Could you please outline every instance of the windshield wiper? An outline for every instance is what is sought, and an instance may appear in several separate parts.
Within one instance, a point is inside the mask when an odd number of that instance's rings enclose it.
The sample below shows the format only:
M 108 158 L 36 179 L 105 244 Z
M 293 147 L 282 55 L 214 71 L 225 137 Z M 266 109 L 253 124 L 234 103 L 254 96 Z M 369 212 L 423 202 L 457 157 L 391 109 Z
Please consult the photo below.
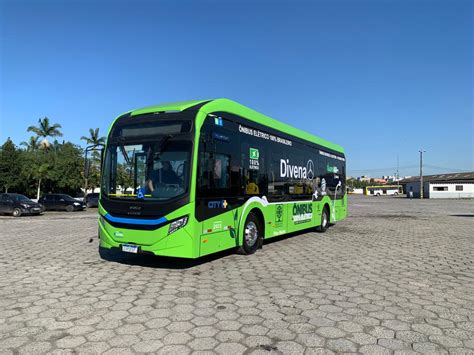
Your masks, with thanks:
M 173 138 L 173 135 L 169 134 L 160 141 L 158 150 L 158 154 L 161 154 L 164 150 L 164 149 L 167 145 L 168 144 L 170 139 Z
M 132 163 L 125 149 L 123 142 L 124 141 L 123 137 L 120 137 L 119 140 L 119 147 L 124 158 L 125 159 L 128 166 L 132 166 Z

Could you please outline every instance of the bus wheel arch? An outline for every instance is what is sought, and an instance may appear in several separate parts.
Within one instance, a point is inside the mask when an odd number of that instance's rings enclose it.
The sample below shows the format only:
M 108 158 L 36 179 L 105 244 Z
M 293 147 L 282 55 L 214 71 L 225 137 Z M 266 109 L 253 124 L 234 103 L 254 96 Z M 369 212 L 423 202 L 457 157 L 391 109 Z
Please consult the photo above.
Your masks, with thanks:
M 262 234 L 261 233 L 262 239 L 262 241 L 265 237 L 265 220 L 263 212 L 258 208 L 254 208 L 249 212 L 255 214 L 259 220 Z
M 264 216 L 262 212 L 259 208 L 253 208 L 248 213 L 242 226 L 241 241 L 240 245 L 238 246 L 237 251 L 240 254 L 247 255 L 255 253 L 261 246 L 263 242 L 264 236 L 265 227 Z

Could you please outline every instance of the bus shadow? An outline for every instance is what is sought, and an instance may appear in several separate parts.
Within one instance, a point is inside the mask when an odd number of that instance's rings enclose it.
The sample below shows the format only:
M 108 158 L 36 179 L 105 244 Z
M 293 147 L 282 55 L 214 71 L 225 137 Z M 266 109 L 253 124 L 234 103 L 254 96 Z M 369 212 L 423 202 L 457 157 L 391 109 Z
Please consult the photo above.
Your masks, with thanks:
M 474 217 L 474 214 L 454 214 L 452 215 L 449 216 L 458 217 Z
M 100 253 L 101 258 L 107 261 L 116 262 L 122 264 L 152 268 L 163 269 L 188 269 L 229 256 L 236 252 L 232 249 L 231 249 L 194 259 L 158 256 L 146 254 L 140 254 L 134 255 L 125 253 L 117 249 L 118 250 L 107 250 Z
M 276 236 L 265 240 L 263 246 L 268 245 L 281 241 L 297 236 L 304 234 L 315 232 L 316 232 L 316 230 L 313 226 L 313 228 L 309 228 L 293 232 L 288 233 L 280 236 Z
M 125 253 L 118 249 L 104 250 L 100 250 L 100 255 L 103 260 L 127 265 L 161 269 L 173 269 L 182 270 L 189 269 L 236 254 L 235 249 L 231 248 L 220 252 L 194 259 L 157 256 L 149 254 L 131 254 Z M 271 238 L 264 241 L 263 245 L 270 245 L 296 236 L 315 231 L 314 227 L 303 230 L 289 233 L 284 235 Z

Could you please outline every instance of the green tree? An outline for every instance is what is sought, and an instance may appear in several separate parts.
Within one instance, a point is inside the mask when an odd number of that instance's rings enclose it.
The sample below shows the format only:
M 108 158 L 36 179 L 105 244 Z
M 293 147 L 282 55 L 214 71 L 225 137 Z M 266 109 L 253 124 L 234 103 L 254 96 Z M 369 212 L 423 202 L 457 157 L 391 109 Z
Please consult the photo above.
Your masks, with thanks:
M 85 163 L 88 164 L 87 173 L 84 177 L 85 181 L 85 194 L 87 194 L 87 190 L 90 186 L 93 189 L 100 185 L 100 154 L 98 149 L 94 149 L 91 153 L 91 160 Z M 89 128 L 89 136 L 82 136 L 80 139 L 85 141 L 88 146 L 97 145 L 95 146 L 105 145 L 105 137 L 99 135 L 99 128 Z
M 51 185 L 51 190 L 55 192 L 63 192 L 72 194 L 76 194 L 81 188 L 83 179 L 82 176 L 83 162 L 82 158 L 83 152 L 81 148 L 69 142 L 61 144 L 57 143 L 54 150 L 48 153 L 52 162 L 48 176 L 49 182 Z
M 43 149 L 47 149 L 51 146 L 47 138 L 50 137 L 59 137 L 63 136 L 62 132 L 59 129 L 63 127 L 59 124 L 53 124 L 51 125 L 48 116 L 38 120 L 38 126 L 29 126 L 26 131 L 35 133 L 38 137 L 42 138 L 40 145 Z
M 89 137 L 85 136 L 83 136 L 79 139 L 86 141 L 87 145 L 103 145 L 105 142 L 105 137 L 103 136 L 99 136 L 99 128 L 94 128 L 96 129 L 90 128 L 89 131 Z
M 29 140 L 30 141 L 24 141 L 20 143 L 20 145 L 25 147 L 27 151 L 36 151 L 40 146 L 38 136 L 31 136 Z
M 28 132 L 32 132 L 36 134 L 38 138 L 43 138 L 39 144 L 39 148 L 43 150 L 42 154 L 33 154 L 30 158 L 32 159 L 30 167 L 26 169 L 25 173 L 32 179 L 36 180 L 37 184 L 37 198 L 39 198 L 41 194 L 41 184 L 47 180 L 49 171 L 53 165 L 50 159 L 51 155 L 49 151 L 51 144 L 47 138 L 50 137 L 60 137 L 64 134 L 59 129 L 63 127 L 59 124 L 51 124 L 48 117 L 38 119 L 38 126 L 29 126 L 27 129 Z M 53 148 L 57 149 L 57 140 Z
M 7 193 L 9 189 L 14 188 L 19 186 L 20 179 L 21 165 L 21 158 L 19 160 L 20 152 L 9 137 L 4 144 L 0 148 L 0 187 Z
M 23 185 L 22 190 L 28 194 L 36 194 L 36 198 L 39 198 L 41 193 L 41 187 L 45 180 L 47 180 L 48 174 L 50 170 L 50 164 L 52 163 L 47 155 L 41 151 L 37 150 L 35 151 L 23 151 L 22 160 L 22 169 L 21 173 Z M 33 189 L 32 186 L 37 186 Z
M 124 165 L 126 164 L 117 164 L 117 177 L 116 181 L 117 185 L 121 187 L 122 193 L 126 193 L 127 189 L 133 186 L 133 180 L 131 174 L 131 170 Z
M 88 183 L 88 188 L 92 189 L 93 191 L 96 187 L 100 187 L 100 166 L 98 165 L 93 165 L 91 164 L 89 168 Z
M 82 156 L 83 153 L 81 148 L 69 142 L 61 143 L 56 141 L 51 144 L 50 148 L 46 150 L 40 149 L 33 151 L 23 150 L 21 160 L 24 162 L 22 172 L 22 191 L 31 195 L 35 194 L 38 199 L 41 195 L 41 191 L 69 193 L 73 195 L 80 191 L 83 179 L 81 174 L 83 161 Z M 35 191 L 31 186 L 36 186 Z

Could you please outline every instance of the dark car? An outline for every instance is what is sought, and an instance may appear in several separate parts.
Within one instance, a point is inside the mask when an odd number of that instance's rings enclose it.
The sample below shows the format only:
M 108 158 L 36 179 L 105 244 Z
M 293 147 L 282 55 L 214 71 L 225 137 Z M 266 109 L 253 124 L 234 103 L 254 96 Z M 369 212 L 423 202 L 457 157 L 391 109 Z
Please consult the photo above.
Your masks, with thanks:
M 44 206 L 47 211 L 52 210 L 64 210 L 69 212 L 78 211 L 82 211 L 87 207 L 84 203 L 77 200 L 66 194 L 48 194 L 43 196 L 38 201 Z
M 25 196 L 20 194 L 12 193 L 0 193 L 0 214 L 10 214 L 16 217 L 23 215 L 38 215 L 43 212 L 44 209 L 42 205 L 31 200 Z
M 87 194 L 83 201 L 86 205 L 88 208 L 93 207 L 98 207 L 99 195 L 99 193 L 90 193 L 88 194 Z

